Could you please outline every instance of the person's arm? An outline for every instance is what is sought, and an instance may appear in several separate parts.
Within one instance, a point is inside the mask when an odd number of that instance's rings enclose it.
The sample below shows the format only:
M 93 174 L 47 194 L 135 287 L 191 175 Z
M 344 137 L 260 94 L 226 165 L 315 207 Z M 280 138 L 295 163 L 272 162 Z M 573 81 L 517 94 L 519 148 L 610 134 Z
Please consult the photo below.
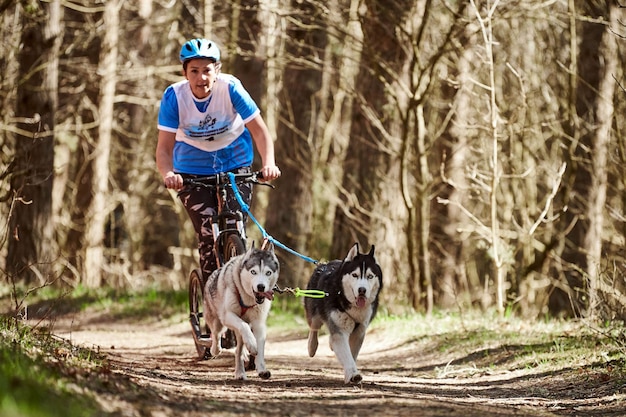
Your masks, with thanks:
M 176 139 L 176 135 L 174 132 L 170 132 L 159 130 L 158 137 L 158 141 L 156 151 L 156 165 L 158 170 L 163 178 L 164 183 L 167 188 L 178 190 L 183 187 L 183 180 L 181 175 L 174 173 L 173 168 L 173 150 Z
M 261 170 L 263 177 L 263 179 L 269 181 L 280 177 L 281 173 L 275 162 L 274 148 L 274 144 L 266 124 L 260 114 L 247 123 L 246 126 L 251 134 L 258 152 L 261 157 L 263 167 Z

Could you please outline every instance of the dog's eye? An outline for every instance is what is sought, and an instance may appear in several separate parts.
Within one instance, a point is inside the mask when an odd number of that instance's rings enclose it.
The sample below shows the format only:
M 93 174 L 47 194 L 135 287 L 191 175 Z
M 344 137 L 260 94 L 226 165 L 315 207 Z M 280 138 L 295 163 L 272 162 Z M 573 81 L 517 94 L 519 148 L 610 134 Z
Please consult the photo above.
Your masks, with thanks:
M 272 272 L 268 270 L 268 271 L 265 272 L 266 277 L 267 276 L 269 276 L 273 273 Z
M 251 275 L 256 275 L 257 273 L 257 271 L 255 270 L 250 270 Z
M 354 272 L 352 273 L 352 277 L 357 279 L 361 277 L 360 276 L 358 273 Z
M 373 274 L 368 274 L 367 277 L 368 280 L 374 279 L 375 277 L 375 275 Z

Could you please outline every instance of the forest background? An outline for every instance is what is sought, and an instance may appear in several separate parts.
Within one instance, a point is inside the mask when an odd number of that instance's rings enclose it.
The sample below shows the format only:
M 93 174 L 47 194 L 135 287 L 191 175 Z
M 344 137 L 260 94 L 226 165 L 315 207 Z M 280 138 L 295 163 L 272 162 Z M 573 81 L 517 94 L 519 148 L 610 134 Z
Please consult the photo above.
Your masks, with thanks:
M 252 211 L 271 236 L 298 252 L 319 260 L 341 258 L 355 241 L 366 251 L 373 243 L 385 277 L 384 306 L 391 311 L 482 307 L 529 316 L 625 318 L 626 167 L 625 112 L 626 9 L 617 1 L 583 0 L 262 0 L 4 1 L 0 1 L 0 101 L 4 110 L 0 118 L 0 268 L 6 282 L 32 288 L 46 285 L 133 288 L 155 285 L 184 289 L 188 271 L 196 265 L 195 238 L 176 195 L 166 190 L 155 168 L 156 120 L 160 97 L 166 86 L 182 78 L 178 52 L 183 41 L 203 36 L 218 42 L 223 54 L 223 71 L 238 76 L 260 106 L 276 143 L 277 161 L 283 173 L 274 190 L 257 189 Z M 281 286 L 303 286 L 313 267 L 295 255 L 277 250 L 282 264 Z M 263 237 L 249 222 L 251 240 Z

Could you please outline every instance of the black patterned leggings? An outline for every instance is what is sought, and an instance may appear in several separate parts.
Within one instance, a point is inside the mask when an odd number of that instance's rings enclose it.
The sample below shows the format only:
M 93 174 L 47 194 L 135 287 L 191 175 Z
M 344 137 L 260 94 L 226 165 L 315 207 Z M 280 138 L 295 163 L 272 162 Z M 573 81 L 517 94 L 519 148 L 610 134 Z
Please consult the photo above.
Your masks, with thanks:
M 178 195 L 190 218 L 197 236 L 200 265 L 205 280 L 217 267 L 217 262 L 213 251 L 214 245 L 214 239 L 210 220 L 212 215 L 217 214 L 218 200 L 215 189 L 198 186 L 193 186 L 181 190 Z M 252 198 L 253 183 L 239 183 L 238 189 L 244 202 L 249 206 Z M 241 209 L 232 189 L 228 186 L 227 190 L 226 207 L 229 210 L 236 210 Z M 234 171 L 238 173 L 250 172 L 250 170 L 248 167 Z M 246 222 L 247 216 L 244 211 L 244 223 Z M 183 177 L 195 177 L 193 176 L 183 174 Z

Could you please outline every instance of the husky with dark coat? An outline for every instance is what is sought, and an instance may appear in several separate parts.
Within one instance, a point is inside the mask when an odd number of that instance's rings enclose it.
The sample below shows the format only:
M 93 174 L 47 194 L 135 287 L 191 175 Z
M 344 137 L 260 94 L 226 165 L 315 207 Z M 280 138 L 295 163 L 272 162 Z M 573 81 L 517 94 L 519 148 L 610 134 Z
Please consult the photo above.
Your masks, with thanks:
M 359 244 L 355 243 L 344 260 L 334 260 L 316 267 L 306 289 L 322 290 L 328 294 L 323 298 L 305 298 L 304 305 L 309 328 L 308 351 L 310 358 L 315 355 L 318 345 L 318 332 L 323 324 L 327 325 L 330 335 L 330 346 L 344 370 L 345 383 L 361 383 L 362 377 L 357 368 L 356 361 L 363 342 L 367 328 L 377 312 L 379 294 L 383 286 L 382 271 L 375 259 L 373 244 L 368 254 L 359 253 Z
M 221 353 L 221 339 L 227 327 L 233 331 L 237 340 L 235 355 L 235 379 L 245 380 L 246 376 L 244 363 L 248 354 L 254 356 L 255 367 L 260 377 L 264 379 L 270 378 L 271 374 L 265 367 L 264 352 L 266 336 L 266 322 L 273 298 L 273 290 L 279 277 L 279 263 L 274 253 L 273 244 L 267 250 L 252 248 L 243 254 L 232 258 L 225 264 L 212 273 L 205 286 L 203 299 L 205 320 L 210 329 L 212 337 L 211 355 L 215 357 Z

